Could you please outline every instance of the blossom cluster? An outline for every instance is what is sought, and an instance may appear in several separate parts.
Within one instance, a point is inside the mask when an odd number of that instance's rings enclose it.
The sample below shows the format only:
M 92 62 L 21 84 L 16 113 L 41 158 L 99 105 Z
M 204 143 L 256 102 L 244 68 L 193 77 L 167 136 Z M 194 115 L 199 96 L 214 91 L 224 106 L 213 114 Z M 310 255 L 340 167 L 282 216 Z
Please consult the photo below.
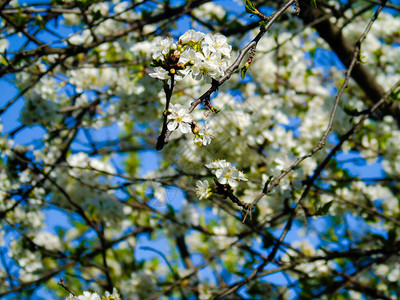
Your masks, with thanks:
M 88 291 L 84 291 L 82 295 L 74 296 L 72 294 L 65 300 L 102 300 L 100 299 L 109 300 L 119 300 L 121 299 L 119 294 L 118 293 L 118 292 L 114 287 L 112 295 L 107 291 L 102 297 L 96 293 L 92 293 Z
M 168 122 L 167 127 L 169 131 L 173 131 L 179 128 L 182 133 L 188 133 L 192 131 L 195 136 L 194 141 L 197 145 L 201 146 L 201 145 L 205 146 L 211 143 L 211 140 L 213 137 L 214 130 L 210 127 L 211 126 L 207 123 L 203 125 L 198 124 L 193 120 L 193 116 L 190 114 L 188 109 L 184 107 L 180 104 L 171 104 L 167 111 L 167 118 Z
M 154 72 L 149 74 L 152 78 L 157 78 L 161 80 L 169 80 L 173 74 L 175 80 L 180 80 L 186 75 L 191 74 L 192 78 L 196 80 L 200 80 L 204 78 L 207 82 L 211 82 L 211 79 L 217 79 L 223 76 L 228 67 L 228 63 L 231 56 L 232 47 L 227 42 L 227 38 L 220 34 L 206 34 L 191 29 L 185 32 L 179 39 L 177 44 L 171 37 L 166 38 L 156 37 L 153 42 L 153 64 L 155 67 Z
M 227 184 L 233 188 L 237 187 L 238 185 L 240 180 L 244 181 L 248 181 L 247 180 L 244 173 L 236 169 L 231 163 L 226 161 L 227 160 L 217 160 L 215 161 L 205 165 L 207 168 L 211 169 L 211 172 L 216 176 L 219 183 L 222 184 Z
M 211 127 L 209 123 L 207 123 L 204 125 L 199 127 L 198 125 L 197 128 L 199 128 L 198 131 L 195 132 L 195 138 L 194 142 L 198 145 L 202 145 L 205 146 L 211 143 L 211 140 L 214 136 L 214 131 L 212 127 Z

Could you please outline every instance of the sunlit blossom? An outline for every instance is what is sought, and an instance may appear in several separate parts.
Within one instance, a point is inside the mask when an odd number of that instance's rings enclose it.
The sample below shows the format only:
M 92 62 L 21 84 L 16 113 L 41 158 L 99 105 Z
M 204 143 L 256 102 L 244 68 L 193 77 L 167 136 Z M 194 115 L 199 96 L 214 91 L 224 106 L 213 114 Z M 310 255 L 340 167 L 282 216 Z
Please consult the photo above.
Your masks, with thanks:
M 170 105 L 168 119 L 169 120 L 168 125 L 168 130 L 173 131 L 179 127 L 180 131 L 183 133 L 187 133 L 191 131 L 191 126 L 190 124 L 193 120 L 191 115 L 186 108 L 179 104 Z
M 207 166 L 205 167 L 212 169 L 211 172 L 216 176 L 219 183 L 222 184 L 227 184 L 231 186 L 232 188 L 236 188 L 238 185 L 240 180 L 241 181 L 247 181 L 247 178 L 246 178 L 244 173 L 236 169 L 236 167 L 232 166 L 232 164 L 223 160 L 218 160 L 213 162 L 205 165 Z
M 177 74 L 183 77 L 189 74 L 196 80 L 202 80 L 203 78 L 209 83 L 213 79 L 217 79 L 224 75 L 224 73 L 228 67 L 228 60 L 230 57 L 232 48 L 227 42 L 227 38 L 220 34 L 205 34 L 191 29 L 184 33 L 179 39 L 179 47 L 174 42 L 172 38 L 166 38 L 158 37 L 153 40 L 153 52 L 152 57 L 158 66 L 150 76 L 161 80 L 169 79 L 166 69 L 178 67 L 175 63 L 177 58 L 179 58 L 179 64 Z M 156 60 L 166 61 L 171 65 L 160 67 L 160 62 Z M 175 80 L 182 79 L 176 76 Z
M 206 199 L 212 195 L 211 190 L 209 187 L 209 183 L 207 180 L 203 180 L 203 181 L 198 180 L 196 183 L 196 193 L 200 200 L 205 199 Z
M 205 146 L 211 143 L 211 141 L 214 136 L 214 131 L 207 122 L 204 126 L 199 126 L 200 128 L 198 133 L 194 140 L 196 144 L 202 145 Z
M 153 56 L 152 54 L 153 59 L 157 59 L 159 58 L 163 60 L 165 55 L 169 53 L 171 49 L 176 49 L 176 45 L 173 43 L 173 39 L 172 38 L 168 38 L 156 37 L 153 42 Z

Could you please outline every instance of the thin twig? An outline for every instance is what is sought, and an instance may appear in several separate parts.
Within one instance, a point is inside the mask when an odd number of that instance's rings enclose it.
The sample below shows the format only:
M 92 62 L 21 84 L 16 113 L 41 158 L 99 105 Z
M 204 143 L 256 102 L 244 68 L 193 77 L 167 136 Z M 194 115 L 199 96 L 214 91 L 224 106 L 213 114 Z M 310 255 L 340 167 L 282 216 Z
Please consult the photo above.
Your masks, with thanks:
M 57 284 L 59 285 L 69 292 L 74 296 L 76 296 L 76 292 L 75 294 L 68 286 L 63 279 L 64 278 L 60 278 L 60 280 Z

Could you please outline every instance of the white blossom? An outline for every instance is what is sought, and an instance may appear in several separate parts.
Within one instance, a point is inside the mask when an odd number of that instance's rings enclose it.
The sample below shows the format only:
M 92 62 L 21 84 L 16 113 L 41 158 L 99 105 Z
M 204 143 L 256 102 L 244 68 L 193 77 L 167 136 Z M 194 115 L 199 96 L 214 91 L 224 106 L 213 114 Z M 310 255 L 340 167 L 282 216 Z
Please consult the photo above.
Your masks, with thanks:
M 93 293 L 88 291 L 84 291 L 82 295 L 73 296 L 72 294 L 68 295 L 70 296 L 65 299 L 68 300 L 102 300 L 100 299 L 109 300 L 121 300 L 120 296 L 115 288 L 113 288 L 113 291 L 111 295 L 110 292 L 106 291 L 103 297 L 99 297 L 101 296 L 96 293 Z
M 110 299 L 111 300 L 121 300 L 120 296 L 116 288 L 113 288 L 113 291 L 111 295 L 110 292 L 106 291 L 104 295 L 104 297 L 106 297 Z
M 216 79 L 222 76 L 224 71 L 221 67 L 221 53 L 212 53 L 208 51 L 208 48 L 205 48 L 205 53 L 197 52 L 196 54 L 197 60 L 197 64 L 193 65 L 192 77 L 197 80 L 201 80 L 204 76 L 207 82 L 212 78 Z
M 99 300 L 101 299 L 99 295 L 96 293 L 92 293 L 84 290 L 83 295 L 78 296 L 74 296 L 70 295 L 67 299 L 68 300 Z
M 205 46 L 203 47 L 207 47 L 211 52 L 218 52 L 227 57 L 230 58 L 231 54 L 232 46 L 230 46 L 227 42 L 227 38 L 224 36 L 220 34 L 213 35 L 211 34 L 206 34 L 204 38 Z
M 214 131 L 207 122 L 204 126 L 201 126 L 197 135 L 194 140 L 196 144 L 199 144 L 205 146 L 211 143 L 211 139 L 213 138 Z
M 209 187 L 209 183 L 207 180 L 203 180 L 203 181 L 198 180 L 196 183 L 196 193 L 200 200 L 205 199 L 206 199 L 211 196 L 212 193 L 210 192 L 211 190 Z
M 183 70 L 179 70 L 180 74 L 186 75 L 187 74 L 193 70 L 193 66 L 197 66 L 197 65 L 201 64 L 201 60 L 197 57 L 196 52 L 191 48 L 187 48 L 180 56 L 179 63 L 185 65 L 185 69 Z
M 8 40 L 4 39 L 0 39 L 0 53 L 2 53 L 8 48 L 9 44 Z
M 191 30 L 186 31 L 179 39 L 179 43 L 183 44 L 184 45 L 190 43 L 197 43 L 201 42 L 204 38 L 205 34 L 201 32 L 190 29 Z
M 164 69 L 160 67 L 156 67 L 155 69 L 154 67 L 154 72 L 149 74 L 152 78 L 156 78 L 162 80 L 170 79 L 169 72 Z
M 156 37 L 153 42 L 153 56 L 152 54 L 153 59 L 159 59 L 164 60 L 164 55 L 168 54 L 169 53 L 171 49 L 176 49 L 176 45 L 174 43 L 172 38 L 168 38 Z
M 156 66 L 154 72 L 149 76 L 163 80 L 169 79 L 167 68 L 173 69 L 178 67 L 174 80 L 180 80 L 186 75 L 191 74 L 193 79 L 200 80 L 204 78 L 207 82 L 211 82 L 211 78 L 217 79 L 224 75 L 224 73 L 228 67 L 228 61 L 232 48 L 227 42 L 227 38 L 220 34 L 206 34 L 190 29 L 183 34 L 179 39 L 179 47 L 174 42 L 172 38 L 163 38 L 159 37 L 155 38 L 152 44 L 153 52 L 152 57 Z M 164 61 L 169 65 L 161 67 L 159 60 Z M 176 58 L 179 58 L 178 65 L 176 63 Z
M 225 161 L 227 160 L 218 160 L 214 161 L 205 165 L 208 168 L 213 169 L 217 169 L 222 168 L 231 167 L 231 163 L 227 162 Z
M 217 161 L 207 164 L 206 165 L 207 168 L 213 169 L 212 172 L 216 176 L 219 183 L 222 184 L 227 184 L 234 188 L 238 186 L 240 180 L 244 181 L 248 181 L 247 180 L 244 173 L 236 169 L 236 167 L 232 166 L 232 164 L 223 160 L 217 160 Z
M 193 121 L 192 116 L 191 116 L 186 108 L 179 104 L 174 104 L 176 105 L 170 105 L 169 110 L 168 121 L 169 119 L 168 126 L 168 130 L 173 131 L 179 127 L 180 131 L 183 133 L 187 133 L 191 131 L 191 127 L 190 123 Z

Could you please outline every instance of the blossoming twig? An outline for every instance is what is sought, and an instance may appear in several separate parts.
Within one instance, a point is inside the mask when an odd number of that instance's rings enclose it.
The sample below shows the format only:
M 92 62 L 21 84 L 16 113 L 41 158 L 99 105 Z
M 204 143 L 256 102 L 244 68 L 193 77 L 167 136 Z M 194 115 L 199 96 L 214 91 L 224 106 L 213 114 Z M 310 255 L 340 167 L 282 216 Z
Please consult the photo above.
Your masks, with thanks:
M 164 91 L 166 95 L 166 108 L 164 112 L 163 119 L 163 125 L 161 133 L 157 141 L 156 148 L 157 150 L 161 150 L 165 144 L 165 141 L 167 137 L 167 127 L 168 117 L 167 112 L 169 108 L 170 101 L 171 99 L 174 86 L 174 75 L 172 75 L 170 84 L 169 86 L 166 80 L 164 83 Z
M 189 45 L 198 43 L 204 38 L 206 45 L 203 52 L 189 53 L 190 49 L 180 62 L 186 66 L 179 72 L 183 76 L 191 71 L 193 78 L 198 79 L 203 76 L 207 78 L 212 77 L 212 86 L 205 93 L 192 103 L 188 111 L 190 114 L 201 102 L 213 112 L 217 112 L 210 103 L 210 98 L 213 93 L 217 91 L 220 86 L 231 77 L 234 71 L 238 69 L 247 52 L 251 51 L 255 51 L 257 44 L 272 25 L 296 0 L 290 0 L 270 17 L 264 20 L 258 34 L 250 43 L 240 50 L 238 55 L 232 65 L 227 68 L 223 67 L 224 62 L 218 59 L 219 56 L 229 56 L 230 50 L 226 44 L 226 37 L 221 35 L 213 36 L 209 35 L 201 36 L 197 33 L 192 31 L 186 33 L 180 39 L 180 44 L 185 45 L 186 42 Z M 163 125 L 163 129 L 162 133 L 158 139 L 156 149 L 160 150 L 168 143 L 171 132 Z M 167 53 L 166 48 L 175 49 L 169 41 L 163 44 L 165 48 L 157 47 L 156 58 L 158 59 Z M 158 69 L 156 73 L 152 73 L 152 77 L 158 78 L 164 80 L 168 79 L 165 71 Z M 195 65 L 202 60 L 202 65 L 200 68 Z M 221 70 L 226 69 L 225 74 L 221 77 Z M 194 66 L 190 69 L 191 63 Z M 161 66 L 161 61 L 157 63 Z M 217 76 L 221 78 L 216 80 Z M 217 69 L 215 64 L 219 66 Z M 164 116 L 164 123 L 166 122 Z

